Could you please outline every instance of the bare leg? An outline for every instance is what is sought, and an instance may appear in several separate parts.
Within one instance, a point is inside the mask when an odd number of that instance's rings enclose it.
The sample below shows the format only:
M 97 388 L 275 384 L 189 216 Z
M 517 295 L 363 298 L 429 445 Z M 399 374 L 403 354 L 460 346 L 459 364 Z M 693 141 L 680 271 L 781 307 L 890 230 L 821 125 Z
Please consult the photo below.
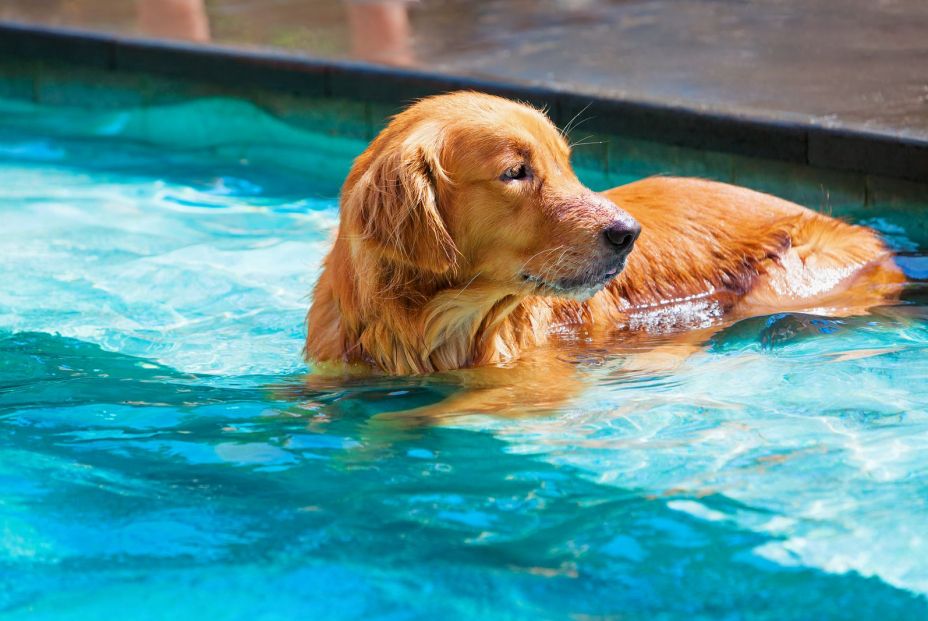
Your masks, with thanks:
M 153 37 L 203 42 L 210 41 L 210 32 L 208 18 L 203 0 L 139 0 L 138 11 L 138 18 L 140 30 L 145 34 Z
M 406 3 L 401 1 L 366 2 L 349 3 L 347 8 L 353 55 L 361 60 L 394 65 L 408 65 L 414 61 L 410 45 L 410 25 Z

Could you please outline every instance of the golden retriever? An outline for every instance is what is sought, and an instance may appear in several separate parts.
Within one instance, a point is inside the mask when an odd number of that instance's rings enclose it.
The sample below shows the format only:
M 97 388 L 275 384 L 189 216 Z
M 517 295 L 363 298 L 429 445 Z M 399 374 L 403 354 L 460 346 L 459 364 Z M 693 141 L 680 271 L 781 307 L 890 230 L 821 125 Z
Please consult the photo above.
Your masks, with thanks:
M 553 334 L 575 333 L 591 338 L 624 330 L 632 339 L 635 330 L 664 329 L 688 314 L 666 312 L 682 306 L 702 308 L 700 316 L 744 317 L 786 309 L 827 308 L 839 313 L 859 312 L 895 295 L 904 277 L 877 234 L 768 195 L 729 185 L 697 179 L 654 177 L 597 194 L 582 185 L 571 168 L 569 143 L 543 113 L 525 105 L 472 91 L 425 98 L 396 116 L 356 160 L 341 192 L 341 225 L 319 279 L 309 313 L 305 357 L 319 369 L 341 372 L 359 368 L 395 375 L 429 373 L 510 361 L 549 341 Z

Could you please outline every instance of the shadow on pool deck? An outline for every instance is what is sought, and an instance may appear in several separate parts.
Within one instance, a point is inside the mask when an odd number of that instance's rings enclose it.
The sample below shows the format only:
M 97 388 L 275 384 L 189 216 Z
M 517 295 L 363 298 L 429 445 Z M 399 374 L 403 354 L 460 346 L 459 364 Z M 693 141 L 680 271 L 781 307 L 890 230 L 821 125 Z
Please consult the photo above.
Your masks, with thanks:
M 487 0 L 425 0 L 408 5 L 408 19 L 398 36 L 409 32 L 408 42 L 392 42 L 380 60 L 454 74 L 558 87 L 583 93 L 684 105 L 693 108 L 883 132 L 928 140 L 928 3 L 921 0 L 756 0 L 734 3 L 727 0 Z M 355 20 L 349 20 L 347 3 L 328 0 L 210 0 L 205 13 L 212 42 L 239 46 L 282 48 L 324 58 L 346 59 L 372 55 Z M 7 0 L 0 9 L 0 19 L 129 34 L 145 34 L 149 26 L 139 14 L 146 0 L 131 4 L 120 0 Z

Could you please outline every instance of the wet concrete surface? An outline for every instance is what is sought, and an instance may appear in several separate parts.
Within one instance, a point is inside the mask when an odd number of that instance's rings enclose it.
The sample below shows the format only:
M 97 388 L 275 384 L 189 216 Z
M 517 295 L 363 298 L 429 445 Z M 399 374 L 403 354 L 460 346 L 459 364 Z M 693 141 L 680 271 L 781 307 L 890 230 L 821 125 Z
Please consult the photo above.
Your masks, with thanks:
M 422 0 L 410 3 L 346 2 L 315 0 L 78 0 L 2 0 L 0 20 L 74 27 L 124 34 L 207 41 L 229 45 L 283 49 L 323 58 L 354 59 L 568 89 L 581 92 L 775 119 L 808 120 L 828 126 L 847 127 L 928 140 L 928 0 Z

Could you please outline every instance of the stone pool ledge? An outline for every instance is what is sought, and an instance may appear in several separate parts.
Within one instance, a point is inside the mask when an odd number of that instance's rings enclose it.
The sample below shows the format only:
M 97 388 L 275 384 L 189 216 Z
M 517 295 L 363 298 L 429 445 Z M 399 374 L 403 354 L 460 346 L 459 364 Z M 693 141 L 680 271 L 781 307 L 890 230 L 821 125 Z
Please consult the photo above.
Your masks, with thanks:
M 574 133 L 574 139 L 585 144 L 574 151 L 577 164 L 598 174 L 598 185 L 604 187 L 655 174 L 693 175 L 728 181 L 775 193 L 815 208 L 853 213 L 863 210 L 876 214 L 885 209 L 923 209 L 928 200 L 928 140 L 888 132 L 829 127 L 785 115 L 739 114 L 522 84 L 308 57 L 262 50 L 150 40 L 72 30 L 0 23 L 0 97 L 27 99 L 41 104 L 102 108 L 154 106 L 203 97 L 231 97 L 249 100 L 288 124 L 330 135 L 368 140 L 382 127 L 388 117 L 419 97 L 452 90 L 473 89 L 526 101 L 544 108 L 561 127 L 577 116 L 585 121 Z

